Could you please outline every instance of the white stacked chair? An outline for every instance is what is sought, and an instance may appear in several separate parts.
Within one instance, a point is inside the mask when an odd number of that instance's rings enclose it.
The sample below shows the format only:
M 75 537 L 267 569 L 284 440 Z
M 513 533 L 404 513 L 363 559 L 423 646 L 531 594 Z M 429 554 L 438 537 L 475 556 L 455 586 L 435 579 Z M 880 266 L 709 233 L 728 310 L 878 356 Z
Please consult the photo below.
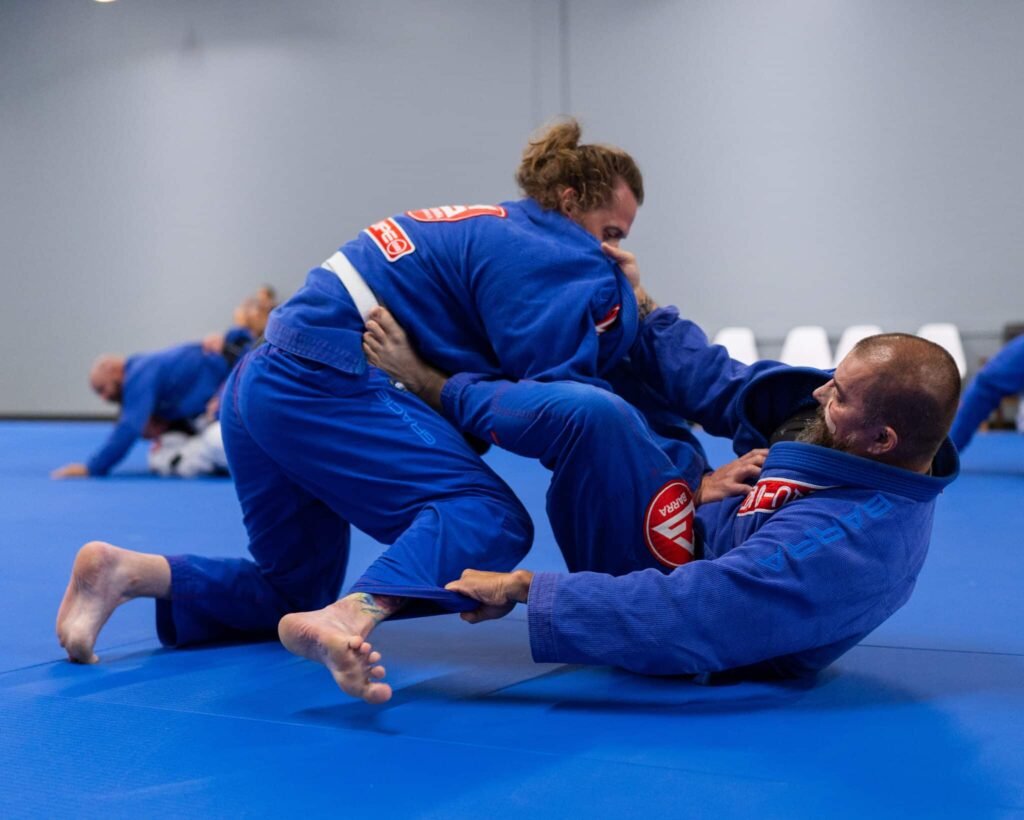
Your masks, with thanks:
M 832 365 L 832 355 L 826 331 L 822 326 L 798 326 L 791 329 L 785 338 L 779 360 L 787 364 L 797 366 L 807 366 L 822 369 L 829 369 Z
M 865 324 L 861 325 L 853 325 L 846 328 L 842 333 L 836 348 L 833 360 L 833 367 L 837 367 L 839 363 L 859 341 L 869 336 L 876 335 L 882 332 L 881 328 L 877 325 Z
M 967 361 L 960 333 L 956 323 L 929 323 L 924 325 L 917 331 L 917 335 L 940 345 L 946 349 L 954 359 L 962 379 L 966 377 L 967 371 Z
M 718 331 L 714 338 L 713 342 L 726 348 L 730 357 L 744 364 L 751 364 L 760 359 L 754 334 L 752 329 L 747 327 L 726 327 Z

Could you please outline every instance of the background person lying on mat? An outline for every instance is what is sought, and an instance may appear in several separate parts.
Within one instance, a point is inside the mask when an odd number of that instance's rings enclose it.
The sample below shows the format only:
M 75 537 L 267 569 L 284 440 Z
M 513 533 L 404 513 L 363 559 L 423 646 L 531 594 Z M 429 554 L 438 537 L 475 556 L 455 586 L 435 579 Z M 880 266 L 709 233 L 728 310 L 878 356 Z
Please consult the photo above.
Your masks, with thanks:
M 220 412 L 223 437 L 246 525 L 252 559 L 144 555 L 93 542 L 80 550 L 58 618 L 57 633 L 71 660 L 93 662 L 96 635 L 117 604 L 139 595 L 157 598 L 158 635 L 168 645 L 269 637 L 277 630 L 290 651 L 325 664 L 343 691 L 376 703 L 392 696 L 366 637 L 383 618 L 473 606 L 472 602 L 442 587 L 469 566 L 511 570 L 532 542 L 532 523 L 518 500 L 450 425 L 366 362 L 361 346 L 365 313 L 378 302 L 388 303 L 424 352 L 447 368 L 511 377 L 604 384 L 603 375 L 629 349 L 636 335 L 638 308 L 629 281 L 601 248 L 626 238 L 643 197 L 641 173 L 628 153 L 605 146 L 580 144 L 580 126 L 571 120 L 552 127 L 527 146 L 516 177 L 527 198 L 499 205 L 438 207 L 411 211 L 374 224 L 309 273 L 306 285 L 271 314 L 264 344 L 246 356 L 229 380 Z M 350 524 L 389 546 L 341 600 L 337 599 L 347 565 Z
M 461 616 L 472 623 L 504 616 L 518 603 L 527 603 L 531 648 L 535 661 L 608 664 L 650 674 L 727 674 L 727 678 L 811 676 L 854 646 L 908 600 L 928 549 L 936 497 L 959 472 L 956 450 L 946 437 L 956 409 L 961 382 L 954 361 L 942 347 L 914 336 L 888 333 L 862 340 L 830 376 L 827 372 L 763 362 L 748 367 L 732 360 L 692 322 L 680 320 L 674 309 L 659 309 L 645 320 L 630 359 L 639 376 L 685 416 L 701 423 L 711 434 L 731 436 L 737 453 L 771 445 L 758 482 L 745 496 L 682 511 L 667 504 L 636 505 L 652 484 L 650 466 L 658 461 L 658 448 L 636 416 L 615 397 L 588 386 L 494 381 L 491 377 L 462 374 L 449 378 L 418 361 L 390 316 L 379 310 L 364 337 L 369 357 L 464 430 L 526 456 L 542 455 L 555 471 L 553 483 L 584 484 L 586 492 L 577 495 L 580 541 L 561 547 L 574 553 L 570 574 L 468 571 L 446 587 L 479 601 L 480 607 Z M 678 548 L 690 536 L 694 561 L 667 561 L 687 555 Z M 623 573 L 622 554 L 635 566 Z

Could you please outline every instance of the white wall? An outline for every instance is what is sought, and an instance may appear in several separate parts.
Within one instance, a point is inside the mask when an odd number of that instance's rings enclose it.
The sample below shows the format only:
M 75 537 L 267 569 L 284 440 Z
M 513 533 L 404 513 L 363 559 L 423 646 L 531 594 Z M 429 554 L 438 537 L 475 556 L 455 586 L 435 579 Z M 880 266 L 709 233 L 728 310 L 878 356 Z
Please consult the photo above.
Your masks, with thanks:
M 927 320 L 957 320 L 986 353 L 1003 322 L 1024 317 L 1024 164 L 1019 157 L 1024 121 L 1024 4 L 989 0 L 621 0 L 392 0 L 387 4 L 365 0 L 122 0 L 105 6 L 83 0 L 4 0 L 0 5 L 0 269 L 6 298 L 0 301 L 0 413 L 86 413 L 104 410 L 84 383 L 89 362 L 101 351 L 154 349 L 225 326 L 234 302 L 265 280 L 292 291 L 310 268 L 373 219 L 410 207 L 515 196 L 512 174 L 527 134 L 560 110 L 581 116 L 587 138 L 620 143 L 636 155 L 647 175 L 648 199 L 630 240 L 656 296 L 679 305 L 709 328 L 744 322 L 771 339 L 793 324 L 820 320 L 836 336 L 845 324 L 872 320 L 892 329 L 913 329 Z
M 623 5 L 612 0 L 573 0 L 570 5 L 571 105 L 597 130 L 628 146 L 642 161 L 649 193 L 632 238 L 653 291 L 712 328 L 735 323 L 750 325 L 761 335 L 778 338 L 794 323 L 821 322 L 836 336 L 846 324 L 872 322 L 894 330 L 915 330 L 926 321 L 957 321 L 970 336 L 996 333 L 1006 321 L 1024 319 L 1024 4 L 997 0 L 662 0 Z
M 370 222 L 407 208 L 466 201 L 495 201 L 517 195 L 512 175 L 527 134 L 560 106 L 541 72 L 559 74 L 557 52 L 533 53 L 558 24 L 558 5 L 477 0 L 414 0 L 282 3 L 278 0 L 123 0 L 108 6 L 63 0 L 0 2 L 0 260 L 7 299 L 0 300 L 0 412 L 94 412 L 106 409 L 87 389 L 86 374 L 93 357 L 107 350 L 130 352 L 166 346 L 226 327 L 236 301 L 266 280 L 287 294 L 301 283 L 307 271 Z

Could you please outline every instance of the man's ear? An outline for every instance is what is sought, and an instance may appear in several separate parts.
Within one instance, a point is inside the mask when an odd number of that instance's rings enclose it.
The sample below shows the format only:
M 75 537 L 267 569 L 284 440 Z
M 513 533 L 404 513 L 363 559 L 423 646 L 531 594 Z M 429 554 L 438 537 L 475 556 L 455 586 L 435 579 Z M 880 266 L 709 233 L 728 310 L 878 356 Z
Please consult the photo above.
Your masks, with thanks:
M 573 219 L 578 207 L 578 195 L 575 189 L 568 187 L 564 187 L 559 194 L 559 211 L 565 216 Z
M 881 456 L 893 452 L 898 445 L 899 441 L 898 435 L 892 427 L 887 425 L 879 427 L 875 432 L 875 435 L 868 447 L 868 452 L 875 456 Z

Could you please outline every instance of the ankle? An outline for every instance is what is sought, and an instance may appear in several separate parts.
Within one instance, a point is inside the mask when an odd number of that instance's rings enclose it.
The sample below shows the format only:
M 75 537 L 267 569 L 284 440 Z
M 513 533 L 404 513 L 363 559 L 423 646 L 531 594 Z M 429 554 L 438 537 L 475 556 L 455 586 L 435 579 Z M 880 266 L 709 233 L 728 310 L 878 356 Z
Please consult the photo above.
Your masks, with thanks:
M 126 581 L 123 589 L 126 597 L 131 598 L 145 597 L 159 599 L 169 599 L 171 595 L 171 572 L 169 563 L 164 556 L 151 554 L 128 552 L 123 567 L 126 574 Z
M 381 622 L 395 613 L 404 605 L 404 599 L 396 597 L 357 592 L 351 593 L 338 601 L 335 605 L 346 622 L 355 632 L 364 638 Z

